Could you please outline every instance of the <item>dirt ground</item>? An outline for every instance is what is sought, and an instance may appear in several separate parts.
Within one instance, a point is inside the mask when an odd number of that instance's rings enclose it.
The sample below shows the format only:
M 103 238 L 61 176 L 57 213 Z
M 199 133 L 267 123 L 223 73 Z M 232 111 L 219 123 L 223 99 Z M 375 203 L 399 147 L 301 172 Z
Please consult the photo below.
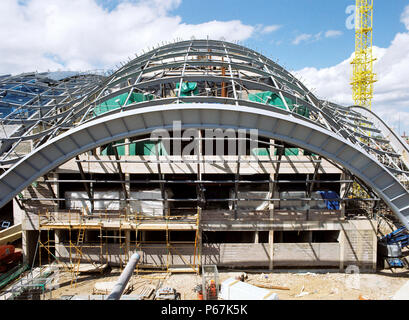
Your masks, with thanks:
M 290 290 L 272 290 L 282 300 L 390 300 L 393 296 L 409 279 L 409 270 L 403 270 L 392 272 L 387 269 L 374 274 L 361 274 L 357 276 L 341 273 L 312 273 L 308 272 L 302 273 L 287 273 L 281 272 L 267 273 L 246 273 L 247 278 L 245 282 L 255 285 L 286 287 Z M 202 280 L 201 276 L 193 274 L 177 274 L 169 275 L 157 273 L 158 274 L 134 275 L 131 280 L 132 290 L 127 294 L 138 294 L 146 287 L 158 288 L 163 287 L 174 287 L 180 294 L 182 300 L 198 300 L 197 293 L 193 291 L 194 287 L 200 284 Z M 95 293 L 93 289 L 96 282 L 105 282 L 116 281 L 120 274 L 120 270 L 113 270 L 109 275 L 86 275 L 79 278 L 76 286 L 71 286 L 71 276 L 67 274 L 60 277 L 60 287 L 51 293 L 51 299 L 57 299 L 65 295 L 91 295 Z M 227 272 L 219 271 L 219 283 L 229 278 L 239 276 L 243 272 Z M 153 293 L 149 299 L 153 299 Z

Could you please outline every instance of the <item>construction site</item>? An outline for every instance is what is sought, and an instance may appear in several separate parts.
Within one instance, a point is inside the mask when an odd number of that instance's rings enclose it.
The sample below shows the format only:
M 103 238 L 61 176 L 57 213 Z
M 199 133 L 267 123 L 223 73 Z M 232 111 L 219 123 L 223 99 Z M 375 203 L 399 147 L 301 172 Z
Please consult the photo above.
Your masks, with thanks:
M 237 44 L 218 40 L 189 40 L 163 44 L 129 61 L 111 75 L 95 72 L 67 75 L 63 73 L 28 73 L 0 77 L 0 165 L 3 172 L 0 178 L 0 258 L 0 300 L 159 300 L 260 299 L 269 300 L 318 299 L 377 300 L 409 298 L 407 248 L 409 242 L 409 145 L 370 108 L 375 76 L 372 71 L 372 55 L 368 56 L 369 47 L 360 48 L 370 29 L 363 23 L 357 48 L 365 57 L 355 55 L 353 84 L 356 106 L 343 106 L 318 98 L 301 82 L 277 63 L 253 50 Z

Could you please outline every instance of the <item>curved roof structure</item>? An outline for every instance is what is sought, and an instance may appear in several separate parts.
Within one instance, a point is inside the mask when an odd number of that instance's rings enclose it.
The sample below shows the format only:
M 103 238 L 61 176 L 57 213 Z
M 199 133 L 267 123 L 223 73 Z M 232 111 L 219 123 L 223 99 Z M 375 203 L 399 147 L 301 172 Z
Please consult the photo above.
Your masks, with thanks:
M 36 179 L 76 156 L 89 150 L 124 138 L 147 134 L 158 128 L 171 128 L 173 121 L 182 121 L 182 128 L 213 128 L 258 129 L 261 136 L 279 140 L 311 151 L 337 163 L 384 200 L 404 225 L 409 226 L 408 157 L 409 147 L 375 114 L 359 107 L 345 107 L 318 99 L 298 80 L 290 73 L 268 58 L 250 49 L 234 44 L 221 41 L 201 40 L 191 40 L 162 46 L 134 59 L 108 77 L 89 75 L 78 76 L 58 81 L 50 81 L 47 88 L 42 81 L 37 85 L 45 90 L 36 95 L 29 92 L 20 103 L 10 102 L 8 98 L 22 94 L 16 90 L 18 77 L 0 78 L 0 103 L 12 103 L 13 112 L 3 117 L 1 124 L 5 131 L 1 139 L 0 165 L 8 170 L 0 177 L 0 208 Z M 33 149 L 25 155 L 17 152 L 25 141 L 33 142 Z

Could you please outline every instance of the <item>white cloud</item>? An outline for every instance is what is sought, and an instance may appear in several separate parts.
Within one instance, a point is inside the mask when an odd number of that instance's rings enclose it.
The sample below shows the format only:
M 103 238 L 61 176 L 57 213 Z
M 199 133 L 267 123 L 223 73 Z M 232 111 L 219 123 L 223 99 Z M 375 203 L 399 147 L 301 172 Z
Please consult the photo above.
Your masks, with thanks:
M 261 33 L 266 34 L 271 33 L 275 31 L 276 31 L 282 27 L 279 25 L 269 25 L 271 26 L 266 26 L 262 29 Z
M 0 74 L 63 69 L 68 70 L 86 70 L 111 67 L 146 48 L 160 43 L 178 38 L 189 39 L 193 36 L 201 38 L 225 39 L 229 41 L 243 41 L 252 36 L 255 31 L 255 27 L 243 24 L 240 20 L 224 21 L 212 21 L 199 24 L 187 24 L 178 16 L 172 15 L 171 11 L 181 4 L 181 0 L 150 0 L 122 1 L 110 11 L 106 9 L 95 0 L 0 0 Z
M 409 6 L 407 6 L 400 20 L 405 24 L 408 31 L 403 33 L 398 33 L 393 40 L 388 48 L 384 48 L 374 47 L 374 55 L 377 59 L 374 65 L 374 70 L 377 75 L 378 81 L 374 86 L 373 110 L 384 119 L 392 126 L 398 128 L 400 119 L 401 134 L 405 130 L 409 134 L 409 83 L 408 79 L 409 71 Z M 352 66 L 350 65 L 353 56 L 334 66 L 320 69 L 314 68 L 305 68 L 294 73 L 303 77 L 305 85 L 311 88 L 316 88 L 315 93 L 320 97 L 345 105 L 352 105 L 352 90 L 350 85 L 350 81 L 352 74 Z
M 329 30 L 325 32 L 323 31 L 319 32 L 316 34 L 306 34 L 306 33 L 298 35 L 292 42 L 294 45 L 298 45 L 302 42 L 314 42 L 319 41 L 324 38 L 323 37 L 323 33 L 326 39 L 327 38 L 332 38 L 337 37 L 343 34 L 341 31 L 335 30 Z
M 301 42 L 310 40 L 312 37 L 312 35 L 310 34 L 300 34 L 302 35 L 298 35 L 293 41 L 293 44 L 296 45 L 300 44 Z
M 402 12 L 401 18 L 401 22 L 405 24 L 406 28 L 409 29 L 409 6 L 406 6 L 403 13 Z
M 328 38 L 337 37 L 342 35 L 343 33 L 342 31 L 336 30 L 329 30 L 325 33 L 325 37 Z

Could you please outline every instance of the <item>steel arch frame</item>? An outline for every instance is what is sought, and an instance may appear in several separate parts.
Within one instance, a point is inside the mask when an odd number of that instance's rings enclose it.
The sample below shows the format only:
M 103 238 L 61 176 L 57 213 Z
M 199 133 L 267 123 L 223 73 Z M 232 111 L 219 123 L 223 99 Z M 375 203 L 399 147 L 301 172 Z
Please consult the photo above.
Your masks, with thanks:
M 287 115 L 245 106 L 234 106 L 219 104 L 204 104 L 193 103 L 178 105 L 173 104 L 149 107 L 120 112 L 90 121 L 68 131 L 54 138 L 32 152 L 13 166 L 0 177 L 0 208 L 2 207 L 38 178 L 78 155 L 103 145 L 126 138 L 150 133 L 155 129 L 162 128 L 172 130 L 173 121 L 182 121 L 182 129 L 193 128 L 204 129 L 209 128 L 258 129 L 260 136 L 283 141 L 311 151 L 336 162 L 355 175 L 372 189 L 385 202 L 404 225 L 409 229 L 409 193 L 393 175 L 374 157 L 368 154 L 361 148 L 331 131 L 307 121 Z

